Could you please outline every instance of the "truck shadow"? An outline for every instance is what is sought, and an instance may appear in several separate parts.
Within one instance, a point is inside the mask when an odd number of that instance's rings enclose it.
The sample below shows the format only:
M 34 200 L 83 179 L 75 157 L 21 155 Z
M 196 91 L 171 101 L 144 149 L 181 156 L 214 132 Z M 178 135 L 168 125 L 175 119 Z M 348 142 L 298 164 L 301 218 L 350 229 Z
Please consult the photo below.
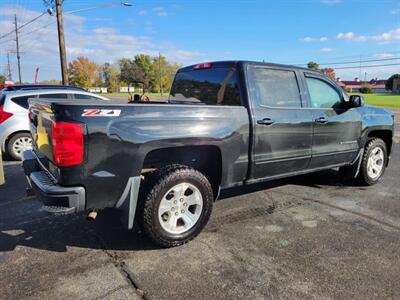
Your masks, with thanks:
M 41 204 L 34 198 L 24 200 L 2 199 L 7 194 L 1 191 L 0 208 L 0 252 L 12 251 L 18 246 L 22 246 L 58 252 L 65 252 L 71 247 L 108 250 L 144 250 L 159 249 L 145 235 L 136 223 L 134 230 L 130 231 L 124 228 L 120 220 L 121 214 L 118 210 L 108 209 L 102 211 L 94 222 L 87 222 L 85 213 L 61 216 L 50 215 L 41 210 Z M 309 186 L 315 188 L 320 188 L 324 186 L 348 186 L 350 182 L 343 182 L 335 169 L 322 172 L 253 185 L 230 189 L 222 193 L 220 199 L 225 202 L 232 197 L 280 186 L 293 185 Z M 6 180 L 17 181 L 19 187 L 22 176 L 14 170 Z M 8 169 L 21 168 L 17 166 L 8 166 Z

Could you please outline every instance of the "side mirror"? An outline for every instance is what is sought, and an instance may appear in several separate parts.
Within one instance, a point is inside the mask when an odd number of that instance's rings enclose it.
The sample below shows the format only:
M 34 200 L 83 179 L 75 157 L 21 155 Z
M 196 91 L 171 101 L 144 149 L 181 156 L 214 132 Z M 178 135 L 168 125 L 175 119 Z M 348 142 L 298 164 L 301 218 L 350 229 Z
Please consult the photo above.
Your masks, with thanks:
M 364 97 L 360 95 L 351 95 L 349 98 L 349 103 L 350 107 L 359 107 L 363 105 L 364 105 Z

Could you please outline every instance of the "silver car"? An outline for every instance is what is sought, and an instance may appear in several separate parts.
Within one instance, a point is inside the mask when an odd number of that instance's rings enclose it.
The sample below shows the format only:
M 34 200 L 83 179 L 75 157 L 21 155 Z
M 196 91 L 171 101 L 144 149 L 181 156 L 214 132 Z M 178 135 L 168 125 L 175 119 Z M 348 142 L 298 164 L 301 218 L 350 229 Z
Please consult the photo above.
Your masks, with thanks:
M 107 101 L 107 98 L 84 91 L 63 89 L 45 89 L 41 90 L 31 90 L 3 91 L 0 95 L 0 144 L 2 152 L 7 154 L 17 160 L 21 160 L 23 152 L 31 148 L 32 144 L 31 136 L 29 131 L 28 108 L 29 107 L 28 98 L 44 98 L 61 99 L 94 100 Z

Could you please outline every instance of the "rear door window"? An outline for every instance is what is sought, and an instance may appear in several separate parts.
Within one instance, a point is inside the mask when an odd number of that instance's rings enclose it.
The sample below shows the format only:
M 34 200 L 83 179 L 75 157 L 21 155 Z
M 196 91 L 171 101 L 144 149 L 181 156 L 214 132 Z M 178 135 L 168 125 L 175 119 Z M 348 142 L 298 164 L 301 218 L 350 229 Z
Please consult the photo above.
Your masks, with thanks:
M 301 102 L 300 91 L 296 75 L 294 71 L 287 70 L 271 69 L 263 67 L 250 66 L 248 70 L 249 89 L 252 98 L 262 106 L 284 108 L 301 108 Z
M 59 93 L 56 93 L 52 94 L 43 94 L 39 95 L 39 98 L 50 99 L 68 99 L 68 94 Z
M 15 97 L 11 98 L 11 101 L 22 107 L 26 109 L 30 108 L 29 107 L 28 99 L 31 98 L 36 98 L 36 95 L 27 95 L 29 96 L 25 96 Z
M 179 103 L 189 103 L 213 105 L 227 105 L 236 106 L 241 105 L 236 70 L 235 68 L 230 68 L 225 67 L 221 68 L 214 68 L 182 71 L 177 73 L 171 88 L 170 98 L 170 102 Z

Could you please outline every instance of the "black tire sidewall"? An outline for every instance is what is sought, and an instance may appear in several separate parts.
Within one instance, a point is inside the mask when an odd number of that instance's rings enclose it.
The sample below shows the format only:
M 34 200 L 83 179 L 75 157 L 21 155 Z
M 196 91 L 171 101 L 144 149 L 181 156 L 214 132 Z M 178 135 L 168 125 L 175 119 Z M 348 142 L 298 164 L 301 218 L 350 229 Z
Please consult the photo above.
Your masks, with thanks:
M 184 169 L 173 170 L 162 176 L 155 183 L 155 184 L 148 195 L 151 196 L 146 199 L 145 210 L 151 209 L 151 224 L 149 224 L 149 220 L 145 221 L 143 225 L 146 232 L 159 244 L 163 246 L 172 246 L 180 244 L 190 240 L 199 234 L 208 221 L 212 210 L 213 200 L 213 194 L 211 186 L 205 177 L 197 171 L 188 168 Z M 174 186 L 183 182 L 193 184 L 200 192 L 202 197 L 203 203 L 201 215 L 194 226 L 187 231 L 179 234 L 175 234 L 168 232 L 161 226 L 158 215 L 158 210 L 163 196 Z
M 28 133 L 19 133 L 14 135 L 13 135 L 7 144 L 7 154 L 16 160 L 22 160 L 22 157 L 18 156 L 13 150 L 13 145 L 18 138 L 25 137 L 32 139 L 31 135 Z
M 385 172 L 386 167 L 388 158 L 386 145 L 384 141 L 380 139 L 376 138 L 369 141 L 369 143 L 367 144 L 363 158 L 361 170 L 362 180 L 365 184 L 370 185 L 372 185 L 380 181 L 383 176 Z M 377 148 L 378 146 L 383 152 L 384 156 L 384 160 L 382 170 L 380 176 L 376 178 L 375 179 L 369 176 L 367 168 L 368 160 L 373 150 Z

